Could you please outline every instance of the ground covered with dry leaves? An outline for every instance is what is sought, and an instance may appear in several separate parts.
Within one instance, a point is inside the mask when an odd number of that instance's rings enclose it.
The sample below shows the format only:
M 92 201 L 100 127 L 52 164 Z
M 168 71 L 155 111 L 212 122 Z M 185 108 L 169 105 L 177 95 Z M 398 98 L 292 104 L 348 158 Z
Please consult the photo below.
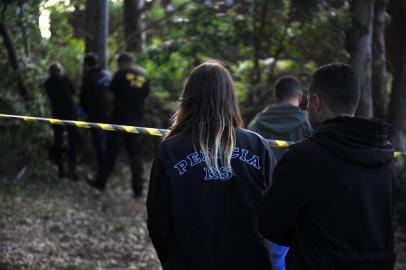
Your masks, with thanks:
M 82 178 L 78 183 L 65 179 L 60 182 L 45 173 L 32 178 L 26 178 L 19 182 L 0 178 L 0 270 L 34 269 L 94 270 L 99 269 L 160 269 L 156 255 L 148 236 L 146 225 L 146 219 L 145 198 L 138 200 L 133 198 L 130 189 L 130 181 L 127 173 L 117 175 L 111 178 L 106 191 L 101 194 L 88 187 Z
M 19 181 L 7 179 L 0 179 L 0 270 L 6 270 L 31 269 L 35 270 L 50 269 L 78 270 L 115 269 L 142 269 L 155 270 L 160 268 L 155 252 L 149 239 L 145 222 L 146 218 L 145 199 L 135 200 L 131 195 L 128 173 L 120 173 L 112 178 L 105 192 L 101 194 L 91 189 L 85 184 L 83 179 L 78 182 L 73 182 L 65 179 L 61 181 L 55 179 L 46 172 L 32 177 L 26 177 Z M 406 231 L 399 229 L 396 235 L 398 254 L 397 269 L 406 269 Z

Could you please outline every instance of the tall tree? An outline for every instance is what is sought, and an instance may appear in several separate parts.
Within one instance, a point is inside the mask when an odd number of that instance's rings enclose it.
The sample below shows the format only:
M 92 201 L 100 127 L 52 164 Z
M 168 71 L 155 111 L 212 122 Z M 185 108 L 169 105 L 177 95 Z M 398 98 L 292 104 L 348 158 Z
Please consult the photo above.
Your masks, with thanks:
M 373 48 L 372 53 L 373 57 L 372 70 L 372 88 L 373 100 L 374 116 L 382 120 L 386 118 L 388 99 L 386 88 L 387 76 L 386 64 L 385 37 L 385 24 L 386 4 L 386 0 L 375 0 L 374 12 L 373 31 Z
M 373 114 L 372 85 L 372 49 L 374 0 L 354 0 L 350 2 L 351 24 L 351 28 L 347 35 L 347 49 L 351 56 L 350 61 L 358 75 L 361 83 L 361 96 L 357 114 L 361 116 L 371 117 Z
M 388 10 L 392 19 L 387 34 L 389 62 L 393 75 L 392 91 L 390 101 L 388 113 L 388 121 L 393 125 L 390 133 L 391 141 L 399 150 L 406 151 L 406 2 L 401 0 L 390 0 Z
M 145 0 L 124 0 L 123 10 L 124 16 L 124 31 L 126 43 L 126 47 L 128 51 L 135 51 L 142 52 L 146 47 L 146 32 L 142 31 L 145 27 L 145 16 L 144 12 L 145 8 Z
M 5 1 L 1 7 L 0 22 L 0 35 L 3 39 L 4 44 L 7 51 L 10 64 L 14 70 L 16 75 L 18 88 L 19 88 L 20 94 L 22 97 L 27 98 L 29 93 L 27 89 L 24 84 L 22 77 L 20 68 L 20 64 L 15 47 L 14 46 L 11 36 L 5 23 L 6 22 L 5 17 L 5 15 L 9 2 Z

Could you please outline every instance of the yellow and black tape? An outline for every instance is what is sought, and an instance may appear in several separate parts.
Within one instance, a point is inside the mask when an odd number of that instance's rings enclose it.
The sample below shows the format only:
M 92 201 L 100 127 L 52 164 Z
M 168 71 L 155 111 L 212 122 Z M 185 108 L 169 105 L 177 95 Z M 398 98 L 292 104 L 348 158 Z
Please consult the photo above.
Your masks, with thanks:
M 18 119 L 23 120 L 27 122 L 46 122 L 53 125 L 74 126 L 80 128 L 91 128 L 100 129 L 108 131 L 116 131 L 130 133 L 139 134 L 143 134 L 155 136 L 162 136 L 166 135 L 169 131 L 164 129 L 151 128 L 143 127 L 139 127 L 124 125 L 120 125 L 104 123 L 97 123 L 81 121 L 71 120 L 64 120 L 52 118 L 48 118 L 27 116 L 14 115 L 4 114 L 0 114 L 0 118 L 5 118 Z
M 69 120 L 65 120 L 52 118 L 48 118 L 27 116 L 4 114 L 0 114 L 0 118 L 18 119 L 23 120 L 29 122 L 46 122 L 50 124 L 55 125 L 74 126 L 80 128 L 91 128 L 100 129 L 108 131 L 114 131 L 130 133 L 138 134 L 142 134 L 162 137 L 169 133 L 169 130 L 165 129 L 142 127 L 131 126 L 125 125 L 120 125 L 104 123 L 97 123 L 81 121 Z M 295 143 L 295 142 L 280 140 L 268 140 L 271 147 L 286 148 Z M 406 156 L 406 153 L 399 152 L 395 152 L 393 156 L 397 158 L 402 156 Z

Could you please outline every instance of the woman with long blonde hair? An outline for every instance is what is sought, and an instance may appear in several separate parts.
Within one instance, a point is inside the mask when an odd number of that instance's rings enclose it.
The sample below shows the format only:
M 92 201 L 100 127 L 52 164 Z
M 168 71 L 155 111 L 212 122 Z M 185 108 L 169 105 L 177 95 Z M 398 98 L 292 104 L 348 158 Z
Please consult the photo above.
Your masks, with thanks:
M 161 144 L 152 169 L 147 204 L 149 233 L 164 270 L 201 269 L 207 270 L 222 269 L 244 269 L 269 270 L 271 266 L 266 245 L 257 228 L 257 209 L 270 182 L 270 175 L 274 165 L 274 158 L 263 139 L 255 133 L 242 129 L 242 121 L 236 98 L 234 85 L 231 75 L 224 65 L 216 61 L 209 61 L 195 68 L 186 81 L 169 134 Z

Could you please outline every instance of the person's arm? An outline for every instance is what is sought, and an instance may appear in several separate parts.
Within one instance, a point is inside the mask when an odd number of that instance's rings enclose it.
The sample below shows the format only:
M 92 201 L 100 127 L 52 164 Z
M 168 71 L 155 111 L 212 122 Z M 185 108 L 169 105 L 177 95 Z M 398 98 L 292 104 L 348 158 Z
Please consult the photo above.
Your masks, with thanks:
M 87 77 L 85 76 L 82 81 L 81 89 L 79 97 L 79 101 L 82 108 L 86 111 L 88 111 L 90 102 L 89 99 L 89 85 Z
M 71 79 L 65 76 L 66 82 L 70 91 L 73 97 L 75 95 L 76 93 L 73 82 L 72 83 Z
M 109 88 L 109 90 L 113 93 L 117 91 L 119 79 L 119 75 L 118 73 L 119 72 L 115 73 L 111 81 Z
M 144 97 L 147 97 L 149 95 L 150 91 L 150 83 L 149 79 L 145 77 L 146 81 L 143 87 L 143 91 Z
M 165 172 L 162 162 L 160 158 L 156 158 L 152 167 L 149 187 L 147 199 L 147 213 L 148 217 L 147 224 L 150 237 L 162 264 L 166 261 L 169 243 L 173 233 L 173 224 L 170 212 L 169 185 L 169 180 Z
M 302 207 L 314 197 L 315 193 L 310 186 L 314 184 L 310 183 L 311 176 L 305 165 L 306 159 L 303 159 L 303 155 L 296 155 L 296 151 L 292 150 L 288 153 L 278 162 L 273 175 L 272 184 L 269 190 L 266 194 L 260 209 L 259 224 L 259 228 L 261 233 L 265 238 L 282 245 L 289 245 L 291 241 L 291 233 L 293 232 L 296 220 Z
M 264 169 L 264 174 L 266 189 L 267 190 L 269 189 L 272 183 L 272 177 L 276 164 L 276 159 L 270 146 L 269 145 L 268 140 L 267 142 L 264 138 L 263 140 L 264 146 L 265 146 L 267 150 L 266 151 L 264 165 L 265 171 Z
M 50 97 L 50 93 L 49 82 L 47 79 L 43 84 L 43 88 L 45 89 L 46 94 L 48 98 Z

